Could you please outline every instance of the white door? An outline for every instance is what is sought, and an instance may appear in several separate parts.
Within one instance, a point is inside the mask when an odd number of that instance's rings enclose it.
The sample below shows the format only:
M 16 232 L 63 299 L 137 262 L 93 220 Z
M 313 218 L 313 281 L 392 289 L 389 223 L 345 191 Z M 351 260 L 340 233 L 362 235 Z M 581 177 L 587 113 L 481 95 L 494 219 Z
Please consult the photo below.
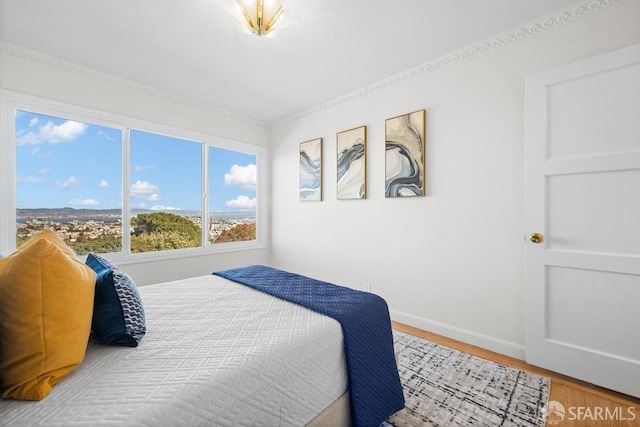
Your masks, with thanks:
M 525 225 L 527 234 L 526 253 L 526 358 L 529 363 L 640 398 L 640 44 L 534 75 L 526 79 L 526 206 Z

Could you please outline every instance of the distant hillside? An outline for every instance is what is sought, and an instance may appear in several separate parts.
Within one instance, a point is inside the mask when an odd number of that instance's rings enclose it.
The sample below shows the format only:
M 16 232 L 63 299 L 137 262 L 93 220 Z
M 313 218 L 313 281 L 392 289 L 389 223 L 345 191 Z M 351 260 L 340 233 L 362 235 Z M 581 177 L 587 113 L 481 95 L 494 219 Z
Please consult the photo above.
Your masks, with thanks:
M 16 208 L 16 214 L 18 218 L 79 218 L 94 217 L 117 216 L 121 216 L 121 209 L 80 209 L 66 207 L 62 208 Z M 171 211 L 180 216 L 200 215 L 200 211 L 187 210 Z M 132 215 L 137 215 L 143 213 L 153 213 L 159 211 L 144 209 L 131 209 Z
M 16 214 L 18 218 L 33 218 L 54 217 L 58 218 L 75 217 L 91 217 L 108 215 L 109 216 L 121 216 L 121 209 L 78 209 L 67 207 L 62 208 L 20 208 L 16 209 Z

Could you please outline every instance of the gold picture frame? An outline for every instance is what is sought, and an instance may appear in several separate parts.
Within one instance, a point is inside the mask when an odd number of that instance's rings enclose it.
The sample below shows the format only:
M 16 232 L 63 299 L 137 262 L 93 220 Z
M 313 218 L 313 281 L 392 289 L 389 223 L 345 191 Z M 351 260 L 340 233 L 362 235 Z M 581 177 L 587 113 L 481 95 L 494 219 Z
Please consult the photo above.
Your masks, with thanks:
M 322 201 L 322 150 L 323 142 L 322 138 L 318 138 L 300 143 L 299 158 L 300 169 L 299 170 L 299 201 Z
M 426 109 L 413 112 L 385 120 L 385 196 L 389 198 L 396 197 L 408 197 L 425 196 L 426 148 L 425 134 L 426 128 Z
M 367 184 L 366 177 L 366 126 L 359 127 L 339 132 L 336 135 L 337 159 L 337 183 L 336 187 L 338 200 L 361 199 L 366 199 Z

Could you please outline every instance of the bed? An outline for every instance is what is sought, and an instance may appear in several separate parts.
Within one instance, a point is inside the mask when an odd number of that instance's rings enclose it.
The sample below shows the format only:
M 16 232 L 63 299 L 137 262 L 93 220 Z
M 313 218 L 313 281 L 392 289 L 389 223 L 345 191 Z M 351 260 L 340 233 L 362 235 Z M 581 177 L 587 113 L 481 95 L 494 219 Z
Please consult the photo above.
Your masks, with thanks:
M 199 277 L 138 288 L 146 313 L 147 333 L 136 348 L 108 346 L 91 339 L 82 363 L 57 385 L 50 395 L 39 402 L 0 400 L 0 424 L 16 426 L 47 425 L 120 425 L 187 426 L 210 425 L 233 426 L 299 426 L 350 425 L 349 376 L 345 356 L 343 331 L 339 322 L 332 318 L 217 275 Z

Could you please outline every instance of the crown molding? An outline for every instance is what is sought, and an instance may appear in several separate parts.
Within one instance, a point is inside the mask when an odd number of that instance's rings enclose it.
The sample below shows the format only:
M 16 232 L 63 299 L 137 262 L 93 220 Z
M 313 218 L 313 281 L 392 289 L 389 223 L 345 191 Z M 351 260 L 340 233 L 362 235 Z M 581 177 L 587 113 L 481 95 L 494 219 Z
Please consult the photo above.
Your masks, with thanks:
M 178 95 L 149 86 L 138 83 L 106 73 L 54 57 L 0 40 L 0 54 L 5 54 L 23 60 L 42 65 L 114 86 L 148 96 L 185 106 L 212 114 L 225 119 L 232 120 L 247 125 L 263 127 L 268 127 L 268 123 L 242 115 L 230 112 L 190 98 Z
M 394 75 L 362 88 L 275 121 L 270 124 L 272 128 L 291 123 L 335 107 L 352 102 L 425 77 L 431 73 L 447 69 L 485 55 L 504 49 L 531 38 L 582 20 L 616 6 L 634 2 L 639 0 L 581 0 L 564 8 L 478 42 L 447 54 L 428 62 Z

